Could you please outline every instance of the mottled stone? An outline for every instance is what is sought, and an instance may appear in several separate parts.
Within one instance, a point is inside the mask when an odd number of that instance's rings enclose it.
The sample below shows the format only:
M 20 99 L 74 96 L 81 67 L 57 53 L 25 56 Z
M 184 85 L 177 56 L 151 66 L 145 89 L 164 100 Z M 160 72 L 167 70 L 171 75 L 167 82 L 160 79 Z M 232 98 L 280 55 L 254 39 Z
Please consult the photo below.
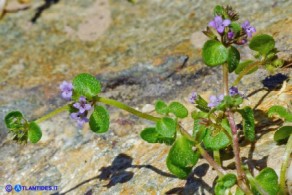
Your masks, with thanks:
M 206 39 L 201 32 L 212 18 L 212 9 L 217 3 L 232 4 L 241 15 L 240 21 L 248 19 L 257 29 L 259 33 L 266 33 L 274 35 L 281 55 L 288 63 L 292 63 L 291 47 L 292 1 L 216 1 L 188 0 L 172 1 L 154 0 L 140 1 L 133 5 L 127 1 L 105 0 L 69 0 L 53 1 L 38 15 L 38 11 L 45 7 L 44 1 L 32 0 L 30 9 L 6 14 L 0 24 L 0 108 L 0 119 L 4 118 L 5 114 L 12 110 L 21 110 L 30 119 L 36 118 L 65 103 L 59 96 L 58 85 L 64 80 L 70 80 L 78 73 L 89 72 L 102 81 L 104 91 L 101 95 L 119 100 L 145 111 L 145 104 L 154 104 L 156 99 L 162 99 L 166 101 L 181 101 L 191 112 L 194 108 L 187 100 L 190 93 L 196 91 L 207 99 L 212 94 L 221 94 L 221 69 L 204 67 L 201 57 L 201 47 Z M 212 194 L 216 172 L 201 159 L 194 171 L 187 180 L 179 180 L 168 172 L 165 162 L 169 147 L 164 145 L 146 143 L 139 138 L 139 133 L 144 127 L 156 125 L 114 108 L 110 108 L 111 121 L 110 132 L 98 135 L 90 131 L 88 125 L 79 130 L 66 112 L 40 124 L 43 131 L 43 138 L 38 144 L 18 145 L 9 141 L 4 123 L 0 120 L 0 185 L 12 184 L 33 185 L 57 185 L 61 194 Z M 268 92 L 260 81 L 269 75 L 266 71 L 261 70 L 255 74 L 246 76 L 238 86 L 245 94 L 250 95 L 246 104 L 256 108 L 257 126 L 257 135 L 263 138 L 255 144 L 254 150 L 248 143 L 241 142 L 242 152 L 246 159 L 252 154 L 252 158 L 245 161 L 256 169 L 271 165 L 278 173 L 285 145 L 277 145 L 271 140 L 276 126 L 271 126 L 271 119 L 267 118 L 265 112 L 271 105 L 278 104 L 291 108 L 291 80 L 284 88 Z M 227 167 L 233 167 L 229 151 L 223 151 L 225 159 L 223 165 Z M 181 123 L 186 130 L 192 131 L 192 119 L 187 119 Z M 248 46 L 241 49 L 243 59 L 251 57 Z M 291 77 L 291 66 L 278 71 Z M 231 74 L 229 80 L 234 81 L 235 75 Z

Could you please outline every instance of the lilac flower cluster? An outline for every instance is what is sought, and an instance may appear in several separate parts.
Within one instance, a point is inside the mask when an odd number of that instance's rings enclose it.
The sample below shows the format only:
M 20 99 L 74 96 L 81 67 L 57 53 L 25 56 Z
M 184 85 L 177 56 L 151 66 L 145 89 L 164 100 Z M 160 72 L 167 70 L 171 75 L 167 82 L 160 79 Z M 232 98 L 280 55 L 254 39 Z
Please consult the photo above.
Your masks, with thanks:
M 60 85 L 61 95 L 63 99 L 67 100 L 71 100 L 73 93 L 73 84 L 71 82 L 63 81 Z
M 196 92 L 192 92 L 191 96 L 189 97 L 189 101 L 191 104 L 195 104 L 195 102 L 197 99 L 197 93 Z
M 236 87 L 233 86 L 229 88 L 229 95 L 232 96 L 239 95 L 239 91 L 237 87 Z
M 209 26 L 214 28 L 216 29 L 218 33 L 222 34 L 224 31 L 225 27 L 228 27 L 231 23 L 232 22 L 228 19 L 223 20 L 221 16 L 215 16 L 214 20 L 213 20 L 209 22 Z
M 247 19 L 241 26 L 244 30 L 246 33 L 248 37 L 252 37 L 252 33 L 255 33 L 256 31 L 255 27 L 251 26 L 249 21 Z
M 214 28 L 222 37 L 226 32 L 226 36 L 229 41 L 231 41 L 234 39 L 235 39 L 234 43 L 241 45 L 246 43 L 247 41 L 247 37 L 252 37 L 252 34 L 256 32 L 256 31 L 255 27 L 251 26 L 249 21 L 247 20 L 243 23 L 241 25 L 243 34 L 236 34 L 232 31 L 231 24 L 231 20 L 229 19 L 223 19 L 222 16 L 216 15 L 213 20 L 209 22 L 208 26 Z
M 217 96 L 213 95 L 211 95 L 209 99 L 210 100 L 208 104 L 208 107 L 212 108 L 217 106 L 223 101 L 224 97 L 224 96 L 225 95 L 221 94 Z M 243 97 L 243 94 L 239 92 L 239 91 L 237 87 L 232 86 L 232 87 L 229 88 L 229 94 L 230 96 L 241 95 L 239 96 Z M 196 104 L 195 103 L 198 97 L 198 94 L 196 92 L 192 92 L 192 93 L 189 98 L 189 102 L 192 104 Z
M 208 103 L 208 107 L 212 108 L 215 107 L 221 103 L 222 100 L 223 102 L 224 96 L 222 93 L 221 95 L 217 96 L 214 95 L 210 96 L 210 102 Z
M 79 99 L 79 101 L 74 103 L 73 106 L 73 107 L 77 109 L 79 111 L 71 113 L 70 116 L 72 119 L 76 120 L 79 127 L 82 127 L 84 123 L 88 122 L 90 120 L 87 118 L 87 114 L 89 110 L 91 110 L 92 107 L 90 103 L 88 102 L 87 101 L 85 97 L 81 96 Z M 73 91 L 73 84 L 70 82 L 63 81 L 60 86 L 61 94 L 62 98 L 66 100 L 70 100 L 72 99 Z
M 73 106 L 74 108 L 78 109 L 78 111 L 73 113 L 70 115 L 72 119 L 76 120 L 79 127 L 82 127 L 84 123 L 88 122 L 90 120 L 87 117 L 87 112 L 91 110 L 92 107 L 90 103 L 87 102 L 85 97 L 81 96 L 79 99 L 79 102 L 74 103 Z

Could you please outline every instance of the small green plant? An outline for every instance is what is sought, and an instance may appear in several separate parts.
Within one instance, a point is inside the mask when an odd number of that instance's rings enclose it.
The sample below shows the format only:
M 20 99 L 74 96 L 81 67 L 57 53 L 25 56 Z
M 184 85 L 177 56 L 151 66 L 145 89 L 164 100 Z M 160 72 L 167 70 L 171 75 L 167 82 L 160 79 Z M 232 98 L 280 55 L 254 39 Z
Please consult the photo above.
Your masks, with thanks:
M 277 173 L 271 168 L 265 168 L 256 176 L 252 175 L 246 165 L 243 164 L 240 156 L 239 137 L 239 131 L 233 115 L 237 112 L 241 117 L 244 137 L 247 142 L 254 142 L 258 139 L 255 135 L 255 122 L 253 109 L 248 106 L 243 106 L 244 94 L 240 93 L 236 86 L 245 75 L 253 73 L 260 67 L 264 67 L 270 72 L 283 65 L 283 61 L 278 58 L 273 37 L 265 34 L 261 34 L 251 37 L 257 31 L 247 20 L 240 24 L 238 14 L 229 6 L 224 7 L 219 5 L 214 8 L 214 18 L 203 33 L 210 38 L 203 46 L 202 55 L 203 60 L 207 66 L 214 67 L 222 66 L 223 82 L 222 81 L 223 94 L 212 95 L 208 101 L 194 91 L 189 100 L 194 106 L 194 111 L 189 113 L 185 106 L 178 102 L 170 102 L 169 104 L 159 99 L 155 105 L 156 116 L 154 116 L 141 112 L 118 101 L 100 96 L 101 84 L 94 76 L 86 73 L 79 74 L 73 79 L 72 83 L 64 81 L 60 86 L 62 98 L 68 100 L 68 104 L 34 121 L 29 121 L 18 111 L 9 112 L 5 118 L 6 125 L 15 141 L 26 143 L 29 139 L 30 143 L 37 143 L 41 138 L 42 134 L 38 124 L 47 119 L 52 117 L 61 112 L 68 111 L 72 119 L 76 121 L 78 126 L 82 127 L 84 123 L 89 122 L 90 129 L 96 133 L 103 133 L 109 131 L 110 116 L 103 104 L 116 107 L 153 122 L 152 126 L 145 128 L 140 134 L 141 138 L 149 143 L 157 143 L 169 145 L 170 149 L 166 160 L 166 164 L 169 171 L 179 178 L 184 179 L 190 174 L 201 156 L 217 171 L 218 175 L 214 191 L 218 195 L 230 193 L 230 188 L 237 184 L 236 194 L 272 194 L 285 193 L 285 172 L 292 145 L 291 126 L 281 127 L 275 134 L 275 142 L 290 137 L 288 142 L 279 185 Z M 221 167 L 220 151 L 230 146 L 233 150 L 236 169 L 236 174 Z M 239 52 L 237 48 L 248 43 L 249 47 L 255 54 L 253 59 L 241 61 Z M 292 120 L 291 114 L 283 108 L 275 106 L 269 110 L 269 115 L 276 114 L 288 121 Z M 193 130 L 191 134 L 181 126 L 181 121 L 190 116 L 193 120 Z M 238 76 L 229 88 L 228 73 L 234 73 Z M 207 152 L 213 150 L 213 157 Z

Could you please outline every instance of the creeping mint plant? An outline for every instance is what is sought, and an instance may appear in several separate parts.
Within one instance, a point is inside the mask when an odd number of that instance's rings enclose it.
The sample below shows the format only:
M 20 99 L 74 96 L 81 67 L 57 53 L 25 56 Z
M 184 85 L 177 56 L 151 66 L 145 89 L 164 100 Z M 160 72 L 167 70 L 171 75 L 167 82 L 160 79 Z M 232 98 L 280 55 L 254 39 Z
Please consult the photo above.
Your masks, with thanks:
M 230 194 L 231 188 L 235 185 L 236 194 L 283 194 L 287 193 L 285 177 L 292 146 L 291 126 L 282 126 L 275 134 L 275 141 L 281 141 L 289 138 L 280 177 L 280 183 L 278 183 L 278 176 L 272 168 L 266 167 L 257 175 L 253 175 L 249 170 L 248 166 L 242 162 L 240 154 L 239 139 L 240 130 L 234 116 L 237 112 L 241 117 L 241 123 L 244 139 L 248 142 L 254 142 L 258 139 L 255 135 L 255 124 L 253 108 L 247 106 L 243 106 L 243 102 L 246 98 L 236 87 L 243 77 L 254 72 L 261 67 L 271 71 L 283 65 L 283 61 L 278 58 L 273 37 L 266 34 L 260 34 L 253 36 L 257 29 L 247 20 L 239 21 L 239 15 L 229 6 L 224 7 L 219 5 L 214 8 L 214 17 L 203 32 L 210 39 L 203 45 L 202 56 L 205 65 L 212 67 L 222 66 L 223 80 L 222 84 L 223 94 L 212 95 L 207 101 L 195 91 L 190 95 L 189 102 L 194 105 L 194 111 L 189 113 L 185 106 L 178 102 L 170 102 L 169 104 L 159 99 L 155 105 L 156 116 L 143 113 L 116 100 L 100 97 L 101 84 L 94 76 L 84 73 L 77 75 L 72 82 L 65 81 L 60 85 L 61 95 L 69 103 L 62 107 L 34 121 L 29 121 L 18 111 L 9 112 L 5 118 L 6 125 L 16 142 L 26 143 L 29 139 L 30 143 L 36 143 L 41 139 L 42 133 L 38 124 L 47 119 L 66 110 L 79 127 L 88 122 L 91 130 L 96 133 L 108 132 L 110 119 L 109 113 L 103 104 L 110 105 L 122 109 L 142 118 L 152 121 L 153 125 L 142 130 L 140 134 L 141 138 L 149 143 L 157 143 L 169 145 L 170 149 L 166 160 L 166 164 L 169 171 L 179 178 L 185 179 L 192 171 L 201 156 L 217 171 L 218 175 L 214 189 L 215 194 Z M 219 151 L 229 147 L 233 149 L 236 172 L 222 168 Z M 269 111 L 268 116 L 278 115 L 287 121 L 292 121 L 292 116 L 284 107 L 274 106 Z M 238 47 L 247 45 L 254 51 L 254 58 L 249 60 L 241 61 Z M 193 129 L 191 134 L 181 126 L 181 121 L 187 117 L 193 117 Z M 234 73 L 238 76 L 229 87 L 228 73 Z

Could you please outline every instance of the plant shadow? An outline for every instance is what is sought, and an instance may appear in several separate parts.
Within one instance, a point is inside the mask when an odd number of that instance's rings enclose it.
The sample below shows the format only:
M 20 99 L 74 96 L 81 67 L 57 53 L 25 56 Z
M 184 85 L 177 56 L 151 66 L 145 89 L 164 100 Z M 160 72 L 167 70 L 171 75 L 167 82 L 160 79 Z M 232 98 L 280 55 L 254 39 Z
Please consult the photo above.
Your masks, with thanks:
M 280 90 L 284 83 L 284 82 L 289 80 L 289 77 L 284 74 L 278 73 L 279 74 L 272 75 L 267 77 L 261 81 L 263 85 L 263 87 L 254 91 L 247 95 L 247 97 L 250 97 L 261 91 L 266 91 L 266 93 L 260 98 L 256 104 L 253 109 L 254 113 L 254 117 L 256 122 L 257 123 L 255 132 L 256 134 L 257 139 L 256 140 L 260 139 L 262 136 L 271 131 L 273 131 L 277 129 L 274 125 L 280 126 L 283 124 L 283 120 L 280 119 L 272 121 L 268 116 L 268 113 L 263 111 L 257 108 L 264 102 L 264 101 L 271 92 L 274 91 Z M 240 140 L 240 144 L 241 146 L 245 146 L 249 144 L 251 145 L 247 158 L 245 157 L 241 159 L 248 165 L 249 169 L 253 175 L 255 170 L 261 171 L 263 168 L 267 167 L 267 162 L 268 156 L 264 156 L 263 158 L 256 160 L 254 160 L 254 156 L 253 156 L 255 149 L 256 146 L 256 142 L 250 143 L 246 141 L 244 141 L 243 137 L 243 133 L 241 130 Z
M 187 179 L 186 183 L 184 187 L 176 187 L 164 193 L 167 194 L 176 194 L 180 195 L 197 194 L 206 194 L 206 190 L 208 193 L 209 194 L 213 194 L 213 187 L 208 185 L 203 179 L 202 177 L 206 175 L 209 168 L 209 164 L 208 166 L 207 162 L 196 167 L 192 173 L 191 173 Z
M 83 181 L 72 188 L 64 192 L 60 193 L 59 192 L 52 194 L 55 195 L 64 195 L 70 192 L 91 181 L 96 180 L 104 180 L 109 182 L 103 186 L 109 188 L 110 188 L 114 186 L 119 183 L 125 183 L 129 181 L 133 178 L 134 174 L 133 172 L 126 170 L 129 168 L 146 168 L 151 170 L 158 174 L 159 174 L 166 177 L 176 178 L 174 175 L 164 172 L 157 168 L 151 165 L 134 165 L 132 164 L 133 158 L 125 154 L 122 153 L 115 157 L 110 166 L 104 167 L 103 167 L 98 171 L 102 172 L 98 175 L 89 179 Z
M 37 21 L 45 10 L 48 9 L 54 4 L 58 3 L 61 0 L 44 0 L 44 4 L 43 4 L 36 9 L 36 13 L 34 15 L 31 19 L 32 24 L 33 23 L 36 23 Z

